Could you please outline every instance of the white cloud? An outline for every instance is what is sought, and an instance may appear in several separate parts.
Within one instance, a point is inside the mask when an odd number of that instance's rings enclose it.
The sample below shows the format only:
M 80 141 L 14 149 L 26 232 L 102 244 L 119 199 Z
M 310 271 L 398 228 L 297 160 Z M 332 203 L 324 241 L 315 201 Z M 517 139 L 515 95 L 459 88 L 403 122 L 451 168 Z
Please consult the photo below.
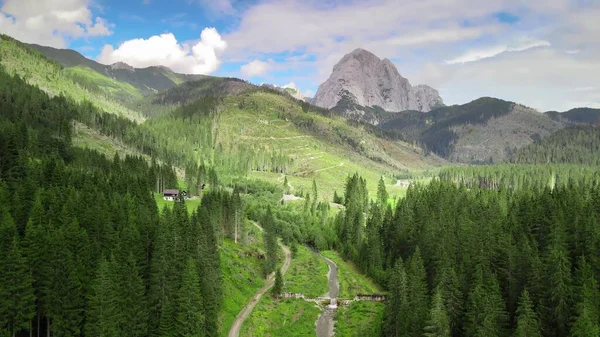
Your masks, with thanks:
M 371 51 L 380 57 L 394 60 L 399 71 L 414 84 L 423 83 L 437 87 L 448 103 L 463 103 L 482 96 L 494 96 L 512 100 L 541 109 L 562 109 L 578 102 L 600 102 L 598 89 L 577 91 L 571 89 L 594 86 L 593 79 L 599 76 L 600 45 L 597 41 L 600 31 L 600 1 L 558 0 L 539 1 L 471 0 L 405 0 L 400 7 L 397 0 L 288 0 L 259 2 L 240 13 L 239 25 L 224 37 L 230 45 L 223 59 L 244 63 L 257 59 L 288 55 L 302 55 L 302 58 L 289 56 L 270 69 L 270 75 L 277 79 L 278 72 L 297 74 L 292 79 L 297 83 L 301 82 L 314 89 L 329 76 L 334 65 L 347 53 L 358 47 Z M 494 16 L 499 12 L 507 12 L 520 18 L 516 24 L 500 23 Z
M 240 68 L 240 72 L 244 77 L 249 78 L 254 77 L 261 76 L 265 75 L 268 71 L 272 69 L 272 61 L 266 62 L 258 60 L 254 60 L 250 62 L 241 66 Z
M 110 35 L 114 26 L 101 17 L 94 17 L 88 0 L 4 0 L 0 9 L 0 31 L 24 42 L 48 45 L 61 48 L 67 46 L 67 40 L 77 38 Z
M 116 49 L 109 45 L 105 45 L 97 59 L 100 63 L 109 64 L 121 61 L 135 67 L 144 67 L 160 65 L 168 67 L 177 72 L 195 74 L 209 74 L 217 70 L 221 64 L 219 56 L 228 46 L 215 28 L 205 28 L 201 33 L 199 41 L 192 43 L 179 43 L 172 33 L 153 36 L 147 39 L 136 39 L 125 41 Z
M 462 55 L 450 60 L 445 61 L 445 63 L 450 64 L 464 63 L 477 61 L 488 58 L 494 57 L 502 53 L 507 52 L 515 52 L 524 51 L 532 48 L 545 47 L 550 46 L 550 42 L 541 40 L 539 41 L 535 41 L 520 43 L 514 46 L 505 45 L 501 45 L 488 48 L 469 51 Z
M 595 79 L 600 77 L 600 61 L 596 59 L 584 60 L 550 48 L 532 48 L 519 53 L 504 53 L 496 57 L 484 59 L 478 62 L 470 62 L 462 64 L 443 64 L 431 62 L 414 72 L 414 78 L 420 83 L 426 83 L 441 89 L 440 93 L 447 104 L 462 104 L 483 96 L 491 96 L 521 103 L 543 111 L 552 110 L 564 111 L 585 103 L 589 106 L 600 106 L 600 92 Z

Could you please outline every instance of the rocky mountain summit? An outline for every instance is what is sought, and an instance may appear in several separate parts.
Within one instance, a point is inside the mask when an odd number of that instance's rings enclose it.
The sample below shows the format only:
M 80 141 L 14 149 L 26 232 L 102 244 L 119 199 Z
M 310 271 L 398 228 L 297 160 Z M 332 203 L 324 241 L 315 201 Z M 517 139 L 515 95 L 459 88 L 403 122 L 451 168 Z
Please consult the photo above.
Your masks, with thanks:
M 418 85 L 413 87 L 407 79 L 401 76 L 397 69 L 389 59 L 380 59 L 371 52 L 359 48 L 346 55 L 334 66 L 333 71 L 329 78 L 320 85 L 313 101 L 315 105 L 336 110 L 350 116 L 375 124 L 379 124 L 379 120 L 372 108 L 389 112 L 398 112 L 408 110 L 427 112 L 438 106 L 443 106 L 443 101 L 437 90 L 425 85 Z

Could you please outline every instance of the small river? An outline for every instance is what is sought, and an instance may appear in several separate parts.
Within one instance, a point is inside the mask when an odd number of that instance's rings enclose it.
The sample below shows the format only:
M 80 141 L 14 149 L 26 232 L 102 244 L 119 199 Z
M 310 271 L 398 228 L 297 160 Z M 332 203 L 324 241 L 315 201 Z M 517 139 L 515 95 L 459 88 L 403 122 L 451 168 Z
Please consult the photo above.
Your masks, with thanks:
M 329 286 L 329 290 L 325 297 L 331 298 L 331 304 L 324 308 L 316 323 L 316 333 L 317 337 L 329 337 L 334 336 L 334 323 L 335 313 L 337 309 L 337 299 L 339 291 L 338 272 L 336 264 L 329 259 L 321 255 L 318 256 L 325 260 L 328 265 L 329 269 L 327 274 Z

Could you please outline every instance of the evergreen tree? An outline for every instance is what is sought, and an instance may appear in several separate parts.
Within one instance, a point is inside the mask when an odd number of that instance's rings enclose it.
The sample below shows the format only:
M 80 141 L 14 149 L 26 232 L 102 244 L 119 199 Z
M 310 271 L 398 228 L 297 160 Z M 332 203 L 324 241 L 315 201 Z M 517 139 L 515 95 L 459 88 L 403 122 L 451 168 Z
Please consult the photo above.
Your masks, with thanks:
M 176 323 L 175 325 L 174 310 L 173 305 L 168 297 L 166 297 L 163 303 L 159 321 L 157 333 L 157 337 L 173 337 L 177 336 L 175 329 Z
M 516 329 L 513 335 L 515 337 L 541 337 L 540 325 L 538 317 L 533 307 L 528 291 L 524 288 L 519 302 L 519 306 L 517 310 L 517 318 Z
M 277 269 L 275 277 L 275 279 L 272 291 L 273 296 L 277 298 L 282 292 L 283 288 L 283 277 L 280 270 L 278 269 Z
M 395 266 L 389 274 L 389 282 L 388 286 L 390 293 L 390 297 L 386 303 L 386 307 L 384 320 L 383 331 L 385 336 L 392 337 L 408 336 L 408 328 L 409 322 L 408 313 L 410 308 L 408 298 L 408 281 L 407 276 L 402 259 L 400 257 L 396 262 Z
M 386 209 L 387 201 L 389 197 L 387 190 L 386 192 L 385 182 L 383 178 L 381 176 L 378 184 L 377 199 L 379 206 L 382 210 Z
M 11 244 L 7 251 L 0 252 L 0 331 L 4 330 L 6 334 L 14 337 L 18 331 L 31 329 L 31 321 L 35 314 L 35 308 L 32 276 L 21 253 L 18 240 L 18 236 L 15 235 Z
M 198 337 L 205 336 L 205 319 L 203 309 L 203 300 L 201 295 L 200 282 L 196 266 L 194 260 L 190 257 L 183 272 L 183 276 L 181 286 L 178 293 L 177 300 L 174 331 L 176 336 L 187 337 Z
M 418 246 L 408 262 L 407 274 L 408 286 L 408 298 L 410 309 L 406 314 L 409 318 L 409 323 L 408 332 L 410 336 L 415 336 L 422 333 L 427 319 L 428 307 L 428 289 L 426 279 L 426 274 L 423 260 L 422 259 L 419 247 Z
M 446 313 L 446 309 L 443 296 L 443 291 L 439 286 L 433 295 L 430 313 L 429 316 L 429 320 L 426 325 L 424 330 L 425 330 L 424 336 L 431 337 L 450 337 L 451 335 L 450 323 L 448 317 Z
M 99 264 L 96 277 L 92 283 L 92 292 L 87 305 L 87 319 L 85 329 L 85 336 L 111 337 L 119 335 L 118 317 L 119 294 L 116 288 L 112 267 L 110 263 L 103 258 Z
M 126 261 L 117 266 L 120 276 L 120 290 L 119 294 L 120 312 L 120 330 L 126 332 L 126 336 L 133 337 L 142 337 L 148 335 L 148 313 L 144 281 L 141 276 L 133 254 L 130 254 Z

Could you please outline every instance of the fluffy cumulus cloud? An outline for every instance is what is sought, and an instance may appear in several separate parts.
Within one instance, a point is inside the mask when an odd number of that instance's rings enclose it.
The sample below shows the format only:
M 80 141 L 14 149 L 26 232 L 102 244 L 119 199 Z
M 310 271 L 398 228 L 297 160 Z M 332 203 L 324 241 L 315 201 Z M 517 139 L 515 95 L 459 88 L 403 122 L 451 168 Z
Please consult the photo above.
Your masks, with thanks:
M 114 26 L 101 17 L 94 17 L 88 0 L 3 0 L 0 6 L 0 31 L 24 42 L 35 43 L 57 47 L 66 47 L 69 40 L 86 37 L 110 35 Z
M 220 55 L 228 46 L 215 28 L 205 28 L 201 33 L 199 41 L 192 43 L 180 43 L 172 33 L 153 36 L 147 39 L 136 39 L 125 41 L 116 49 L 110 45 L 105 45 L 96 61 L 106 64 L 111 64 L 117 62 L 124 62 L 135 67 L 144 67 L 160 65 L 168 67 L 177 72 L 192 74 L 210 74 L 217 70 L 221 64 Z
M 273 66 L 272 61 L 266 62 L 259 60 L 254 60 L 245 64 L 240 67 L 240 72 L 243 77 L 249 78 L 263 76 L 270 70 L 271 70 Z

